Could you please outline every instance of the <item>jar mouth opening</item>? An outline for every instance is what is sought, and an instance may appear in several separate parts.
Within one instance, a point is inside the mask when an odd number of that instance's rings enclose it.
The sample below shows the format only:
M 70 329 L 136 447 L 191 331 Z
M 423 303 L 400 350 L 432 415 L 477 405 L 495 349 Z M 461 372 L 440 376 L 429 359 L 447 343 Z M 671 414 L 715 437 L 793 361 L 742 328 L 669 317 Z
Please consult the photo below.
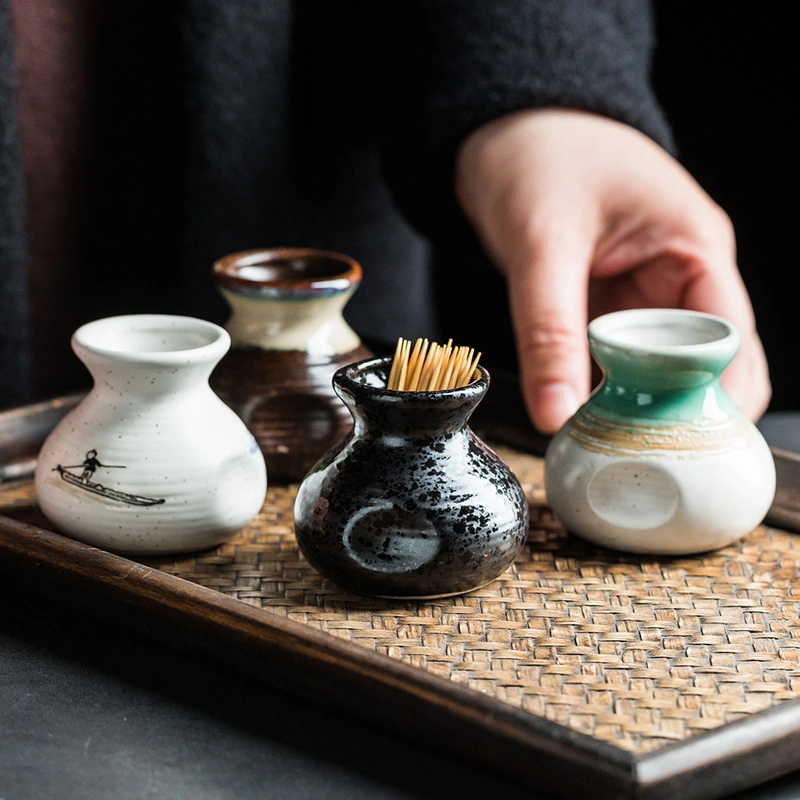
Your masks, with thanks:
M 73 344 L 88 352 L 115 356 L 129 360 L 161 360 L 183 355 L 193 360 L 204 360 L 205 356 L 213 357 L 227 350 L 231 341 L 226 331 L 216 324 L 196 318 L 171 315 L 142 314 L 103 318 L 83 325 L 73 335 Z
M 477 377 L 470 383 L 465 386 L 452 389 L 428 391 L 402 391 L 386 388 L 393 358 L 389 356 L 367 359 L 344 366 L 335 373 L 333 379 L 340 386 L 348 387 L 352 390 L 366 392 L 377 397 L 386 398 L 396 401 L 421 399 L 428 400 L 437 398 L 457 399 L 480 395 L 488 389 L 490 379 L 488 371 L 481 365 L 476 366 Z
M 275 292 L 286 294 L 338 294 L 349 290 L 361 283 L 362 271 L 359 263 L 349 256 L 337 252 L 308 248 L 272 248 L 242 251 L 229 254 L 219 259 L 212 268 L 212 275 L 219 287 L 236 294 L 253 295 Z
M 668 355 L 672 354 L 711 353 L 737 349 L 739 342 L 738 330 L 726 319 L 705 313 L 678 309 L 631 309 L 610 313 L 597 318 L 591 322 L 588 329 L 590 341 L 610 347 Z

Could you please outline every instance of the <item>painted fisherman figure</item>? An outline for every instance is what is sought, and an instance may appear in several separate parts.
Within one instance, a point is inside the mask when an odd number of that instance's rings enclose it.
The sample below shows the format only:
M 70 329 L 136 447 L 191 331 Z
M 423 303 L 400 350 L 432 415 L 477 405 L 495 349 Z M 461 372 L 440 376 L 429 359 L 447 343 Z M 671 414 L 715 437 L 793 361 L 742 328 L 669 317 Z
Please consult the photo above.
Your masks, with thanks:
M 97 468 L 105 466 L 101 463 L 97 457 L 97 450 L 92 449 L 86 453 L 86 458 L 83 463 L 83 472 L 81 476 L 81 481 L 84 483 L 88 483 L 93 476 Z
M 98 468 L 109 469 L 125 469 L 125 465 L 113 465 L 103 464 L 98 458 L 98 453 L 96 449 L 91 449 L 86 454 L 84 461 L 80 464 L 63 466 L 59 464 L 52 470 L 59 473 L 62 480 L 73 486 L 94 494 L 99 495 L 107 499 L 131 505 L 142 506 L 159 505 L 165 503 L 165 498 L 154 498 L 126 492 L 120 489 L 107 487 L 93 481 L 94 474 Z M 81 475 L 68 471 L 72 469 L 82 469 Z

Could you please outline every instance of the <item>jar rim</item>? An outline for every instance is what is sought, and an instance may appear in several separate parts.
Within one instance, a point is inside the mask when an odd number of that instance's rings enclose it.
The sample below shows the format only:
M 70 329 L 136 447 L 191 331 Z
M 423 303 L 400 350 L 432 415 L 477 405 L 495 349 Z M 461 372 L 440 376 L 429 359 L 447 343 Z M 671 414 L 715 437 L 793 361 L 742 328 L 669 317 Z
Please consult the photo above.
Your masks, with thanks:
M 230 336 L 224 328 L 209 321 L 187 316 L 160 314 L 134 314 L 101 318 L 82 325 L 72 334 L 72 348 L 78 352 L 130 362 L 155 363 L 172 363 L 179 359 L 181 363 L 197 363 L 220 359 L 230 347 Z
M 729 321 L 716 315 L 683 309 L 657 308 L 639 308 L 612 312 L 596 318 L 588 325 L 588 336 L 591 344 L 627 351 L 663 355 L 684 355 L 707 356 L 736 351 L 739 345 L 740 337 L 738 329 Z
M 427 391 L 417 391 L 395 390 L 387 388 L 385 384 L 393 360 L 393 356 L 379 356 L 366 359 L 343 366 L 334 373 L 333 382 L 349 391 L 394 401 L 407 400 L 422 400 L 429 402 L 438 398 L 460 400 L 484 394 L 488 388 L 490 381 L 489 372 L 480 364 L 476 366 L 480 376 L 465 386 L 452 389 Z M 381 371 L 386 373 L 381 377 L 377 374 Z
M 341 293 L 354 288 L 362 281 L 362 270 L 360 264 L 353 257 L 334 251 L 304 247 L 276 247 L 244 250 L 227 254 L 216 261 L 212 268 L 212 277 L 220 288 L 236 294 L 261 296 L 269 294 L 299 296 L 322 296 Z

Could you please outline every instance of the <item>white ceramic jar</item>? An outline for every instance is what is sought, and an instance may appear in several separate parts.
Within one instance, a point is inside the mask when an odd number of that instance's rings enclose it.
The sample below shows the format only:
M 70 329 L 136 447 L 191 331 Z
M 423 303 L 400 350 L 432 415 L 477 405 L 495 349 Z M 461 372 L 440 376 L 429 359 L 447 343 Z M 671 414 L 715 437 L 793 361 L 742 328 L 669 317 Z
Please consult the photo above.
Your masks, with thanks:
M 164 315 L 128 315 L 97 320 L 80 327 L 72 337 L 72 348 L 91 373 L 95 384 L 83 401 L 60 421 L 41 447 L 34 481 L 40 508 L 59 531 L 93 545 L 120 553 L 145 554 L 185 552 L 215 546 L 252 520 L 263 505 L 267 482 L 265 463 L 259 447 L 242 421 L 209 387 L 208 376 L 230 347 L 230 337 L 223 328 L 198 318 Z
M 567 529 L 602 546 L 639 553 L 678 555 L 712 550 L 728 544 L 748 533 L 762 521 L 774 499 L 776 476 L 771 451 L 755 425 L 745 419 L 721 387 L 718 379 L 739 348 L 739 333 L 727 320 L 710 315 L 674 309 L 637 309 L 612 313 L 593 320 L 588 329 L 591 352 L 604 371 L 604 380 L 590 398 L 552 439 L 545 457 L 545 484 L 548 503 Z

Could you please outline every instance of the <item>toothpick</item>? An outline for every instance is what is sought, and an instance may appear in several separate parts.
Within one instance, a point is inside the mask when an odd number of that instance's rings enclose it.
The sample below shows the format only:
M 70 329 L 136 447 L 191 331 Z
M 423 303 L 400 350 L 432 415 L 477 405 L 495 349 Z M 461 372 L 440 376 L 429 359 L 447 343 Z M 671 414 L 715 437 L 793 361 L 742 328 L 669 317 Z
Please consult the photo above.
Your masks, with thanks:
M 409 366 L 410 376 L 406 389 L 410 391 L 417 391 L 420 377 L 425 358 L 427 354 L 429 346 L 429 339 L 424 339 L 418 353 L 417 358 L 413 365 L 413 371 L 411 365 Z
M 469 366 L 474 354 L 474 349 L 470 348 L 468 351 L 466 347 L 464 349 L 464 357 L 460 365 L 460 371 L 454 378 L 456 385 L 464 385 L 469 374 Z
M 437 390 L 441 388 L 440 377 L 443 368 L 450 358 L 452 347 L 452 340 L 449 340 L 446 346 L 439 348 L 440 356 L 437 361 L 435 369 L 431 375 L 428 388 L 430 390 Z
M 397 343 L 387 384 L 387 388 L 392 389 L 397 389 L 397 379 L 400 368 L 400 364 L 405 340 L 401 337 L 399 337 Z
M 455 365 L 459 349 L 457 346 L 454 350 L 451 346 L 446 367 L 442 376 L 439 381 L 439 389 L 445 389 L 449 388 L 450 383 Z
M 435 368 L 441 357 L 442 347 L 436 343 L 432 343 L 428 351 L 427 357 L 422 369 L 418 385 L 418 390 L 423 391 L 431 390 L 436 387 L 431 385 L 431 381 Z
M 447 383 L 441 388 L 446 389 L 456 388 L 458 384 L 458 377 L 461 371 L 463 364 L 465 347 L 460 346 L 455 349 L 452 367 Z
M 450 338 L 444 346 L 418 337 L 412 349 L 411 341 L 399 336 L 387 383 L 387 388 L 400 391 L 441 391 L 465 386 L 475 380 L 477 367 L 481 353 L 475 354 L 474 348 L 463 346 L 454 346 Z
M 461 385 L 467 385 L 476 379 L 476 371 L 478 362 L 481 356 L 480 351 L 469 364 L 461 381 Z
M 397 382 L 397 389 L 403 391 L 405 387 L 408 366 L 410 345 L 410 340 L 407 340 L 404 344 L 401 360 L 401 367 Z

